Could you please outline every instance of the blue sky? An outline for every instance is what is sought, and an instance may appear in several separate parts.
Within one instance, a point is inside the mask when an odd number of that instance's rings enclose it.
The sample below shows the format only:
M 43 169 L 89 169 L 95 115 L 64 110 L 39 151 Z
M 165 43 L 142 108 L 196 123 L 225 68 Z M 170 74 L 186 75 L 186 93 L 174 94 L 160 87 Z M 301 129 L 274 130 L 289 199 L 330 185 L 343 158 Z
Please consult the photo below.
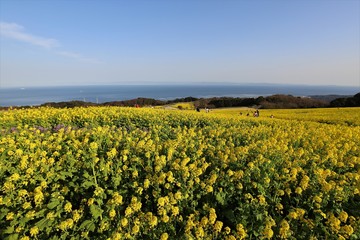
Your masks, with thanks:
M 209 83 L 277 83 L 360 86 L 360 0 L 270 0 L 241 1 L 230 0 L 220 1 L 181 0 L 168 1 L 72 0 L 55 0 L 51 1 L 39 0 L 0 0 L 0 87 L 13 87 L 106 84 L 150 84 Z

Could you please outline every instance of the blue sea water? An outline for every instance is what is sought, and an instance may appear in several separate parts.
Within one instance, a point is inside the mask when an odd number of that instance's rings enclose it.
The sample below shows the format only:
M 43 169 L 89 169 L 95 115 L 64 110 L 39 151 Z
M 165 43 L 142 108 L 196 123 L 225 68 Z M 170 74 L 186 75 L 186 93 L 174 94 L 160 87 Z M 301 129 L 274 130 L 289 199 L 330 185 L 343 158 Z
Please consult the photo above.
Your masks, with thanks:
M 359 88 L 355 87 L 323 86 L 295 85 L 250 84 L 246 85 L 242 85 L 230 84 L 226 85 L 214 84 L 200 84 L 198 85 L 110 85 L 88 86 L 72 86 L 50 87 L 9 88 L 0 88 L 0 106 L 34 106 L 49 102 L 57 102 L 77 100 L 99 103 L 132 99 L 140 97 L 152 98 L 162 100 L 168 100 L 192 96 L 193 97 L 202 98 L 228 96 L 229 97 L 250 97 L 267 96 L 275 94 L 289 94 L 295 96 L 326 95 L 332 94 L 341 95 L 353 95 L 359 92 Z

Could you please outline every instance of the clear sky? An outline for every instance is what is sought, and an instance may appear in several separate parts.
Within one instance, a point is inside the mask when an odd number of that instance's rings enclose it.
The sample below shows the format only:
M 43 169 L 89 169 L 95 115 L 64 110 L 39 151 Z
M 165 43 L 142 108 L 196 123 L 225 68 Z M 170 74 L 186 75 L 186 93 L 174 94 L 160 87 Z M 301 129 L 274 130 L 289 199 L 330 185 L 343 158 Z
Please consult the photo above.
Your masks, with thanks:
M 160 0 L 126 1 L 114 0 L 0 0 L 0 87 L 15 87 L 66 85 L 112 84 L 213 83 L 277 83 L 360 86 L 360 0 L 237 0 L 174 0 L 170 1 Z

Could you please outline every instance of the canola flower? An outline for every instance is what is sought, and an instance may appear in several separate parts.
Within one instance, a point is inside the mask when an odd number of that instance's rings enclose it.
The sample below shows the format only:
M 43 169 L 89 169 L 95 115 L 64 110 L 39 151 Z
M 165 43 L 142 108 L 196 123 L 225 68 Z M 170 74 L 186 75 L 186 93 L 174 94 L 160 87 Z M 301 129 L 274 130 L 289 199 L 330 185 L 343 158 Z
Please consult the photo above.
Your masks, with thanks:
M 60 109 L 47 108 L 0 111 L 0 238 L 35 239 L 67 238 L 82 239 L 134 239 L 142 237 L 148 239 L 259 239 L 322 239 L 327 238 L 350 239 L 360 236 L 359 196 L 360 192 L 360 126 L 360 109 L 352 108 L 350 118 L 348 109 L 326 109 L 306 110 L 304 115 L 299 114 L 299 110 L 274 110 L 275 119 L 266 118 L 267 110 L 258 118 L 248 118 L 219 113 L 210 114 L 181 111 L 172 111 L 110 107 L 90 107 L 88 108 Z

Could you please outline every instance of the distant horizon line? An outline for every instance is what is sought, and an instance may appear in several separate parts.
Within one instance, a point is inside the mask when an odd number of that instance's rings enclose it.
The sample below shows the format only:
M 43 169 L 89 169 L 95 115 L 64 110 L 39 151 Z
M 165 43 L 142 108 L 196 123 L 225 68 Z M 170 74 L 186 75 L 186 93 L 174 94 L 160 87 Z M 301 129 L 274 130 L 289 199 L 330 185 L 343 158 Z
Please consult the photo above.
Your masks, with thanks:
M 360 86 L 352 85 L 346 85 L 324 84 L 317 84 L 295 83 L 268 83 L 266 82 L 260 83 L 242 82 L 244 83 L 226 82 L 212 82 L 180 83 L 178 82 L 174 83 L 170 83 L 166 82 L 166 83 L 155 82 L 155 83 L 144 82 L 142 83 L 96 83 L 68 85 L 39 85 L 29 86 L 25 85 L 13 86 L 0 86 L 0 88 L 7 89 L 12 89 L 17 88 L 21 89 L 32 88 L 39 88 L 74 87 L 88 87 L 95 86 L 93 87 L 100 86 L 200 86 L 205 84 L 209 85 L 220 86 L 220 85 L 225 86 L 237 85 L 238 86 L 282 86 L 317 87 L 331 87 L 354 88 L 359 88 L 360 91 Z

